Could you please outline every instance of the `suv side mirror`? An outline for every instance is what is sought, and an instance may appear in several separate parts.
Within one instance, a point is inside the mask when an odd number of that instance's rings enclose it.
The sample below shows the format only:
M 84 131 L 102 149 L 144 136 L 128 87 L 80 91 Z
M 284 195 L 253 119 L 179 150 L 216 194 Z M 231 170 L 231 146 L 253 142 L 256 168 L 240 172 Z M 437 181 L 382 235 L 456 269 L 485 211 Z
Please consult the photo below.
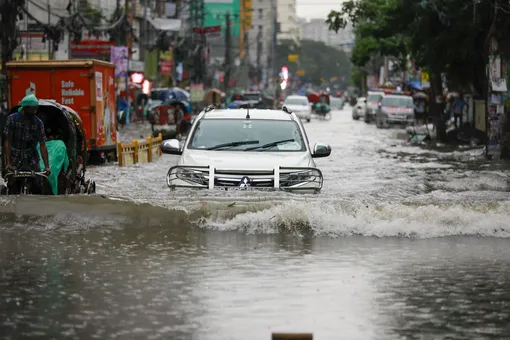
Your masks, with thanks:
M 181 155 L 182 153 L 181 146 L 179 140 L 175 139 L 169 139 L 171 140 L 166 140 L 162 142 L 161 149 L 162 153 L 168 154 Z
M 330 156 L 332 150 L 331 149 L 330 145 L 321 143 L 316 143 L 314 146 L 312 156 L 312 158 L 321 158 Z

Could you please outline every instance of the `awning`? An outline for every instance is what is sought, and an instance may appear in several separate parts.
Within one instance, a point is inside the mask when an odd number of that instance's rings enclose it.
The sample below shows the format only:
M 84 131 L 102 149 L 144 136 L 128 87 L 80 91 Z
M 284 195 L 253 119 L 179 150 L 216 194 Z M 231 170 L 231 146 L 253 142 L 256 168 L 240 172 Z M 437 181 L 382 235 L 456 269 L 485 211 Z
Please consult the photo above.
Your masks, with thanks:
M 180 19 L 173 19 L 159 18 L 155 18 L 153 19 L 148 19 L 148 21 L 156 30 L 163 31 L 169 31 L 176 32 L 180 31 L 182 24 L 182 20 Z

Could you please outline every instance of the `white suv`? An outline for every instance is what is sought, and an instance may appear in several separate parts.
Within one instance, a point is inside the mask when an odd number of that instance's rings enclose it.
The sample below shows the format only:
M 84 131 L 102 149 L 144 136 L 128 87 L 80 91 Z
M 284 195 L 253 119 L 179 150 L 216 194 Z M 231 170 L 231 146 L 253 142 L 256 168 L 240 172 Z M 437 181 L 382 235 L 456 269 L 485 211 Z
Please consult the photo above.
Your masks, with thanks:
M 317 169 L 313 158 L 327 157 L 332 153 L 329 145 L 318 143 L 311 150 L 304 127 L 299 118 L 291 111 L 285 107 L 281 110 L 231 109 L 216 109 L 208 106 L 196 119 L 186 140 L 183 144 L 174 139 L 163 142 L 162 149 L 164 153 L 181 155 L 178 164 L 170 168 L 167 175 L 167 184 L 171 189 L 180 188 L 233 190 L 277 190 L 310 192 L 319 193 L 322 187 L 323 179 L 321 171 Z

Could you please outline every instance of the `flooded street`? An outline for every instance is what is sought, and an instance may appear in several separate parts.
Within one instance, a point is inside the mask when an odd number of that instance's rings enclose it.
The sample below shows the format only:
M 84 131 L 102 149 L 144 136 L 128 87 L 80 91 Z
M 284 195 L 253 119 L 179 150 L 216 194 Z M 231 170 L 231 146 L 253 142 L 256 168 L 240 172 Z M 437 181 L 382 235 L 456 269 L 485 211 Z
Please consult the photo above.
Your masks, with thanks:
M 316 340 L 339 339 L 510 339 L 510 172 L 501 166 L 484 162 L 482 149 L 441 153 L 409 146 L 397 136 L 399 130 L 380 130 L 361 121 L 352 121 L 350 109 L 333 113 L 333 120 L 305 123 L 311 145 L 319 141 L 332 145 L 332 156 L 315 160 L 325 177 L 323 191 L 319 196 L 290 194 L 216 193 L 170 192 L 165 183 L 166 172 L 179 158 L 165 154 L 157 163 L 121 168 L 110 166 L 91 168 L 87 176 L 97 181 L 99 195 L 91 197 L 53 198 L 22 197 L 0 201 L 0 339 L 198 339 L 203 340 L 246 339 L 270 339 L 271 332 L 310 332 Z

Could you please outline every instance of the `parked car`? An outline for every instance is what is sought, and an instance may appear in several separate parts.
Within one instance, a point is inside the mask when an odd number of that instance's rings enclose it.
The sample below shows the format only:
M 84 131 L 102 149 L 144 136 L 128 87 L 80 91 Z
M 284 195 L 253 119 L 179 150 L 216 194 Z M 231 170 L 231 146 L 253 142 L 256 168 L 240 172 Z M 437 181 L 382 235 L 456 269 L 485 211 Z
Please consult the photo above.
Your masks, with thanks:
M 164 153 L 181 155 L 177 165 L 170 168 L 167 174 L 167 185 L 173 190 L 179 188 L 210 190 L 280 190 L 296 192 L 320 192 L 323 181 L 322 173 L 317 167 L 313 159 L 330 156 L 331 146 L 317 142 L 311 149 L 303 124 L 295 114 L 285 107 L 281 110 L 223 109 L 206 108 L 197 118 L 186 141 L 182 143 L 175 139 L 163 141 L 161 149 Z
M 366 110 L 364 118 L 365 122 L 368 123 L 375 121 L 375 117 L 377 112 L 379 103 L 385 94 L 384 92 L 380 91 L 368 91 L 366 103 Z
M 387 127 L 392 124 L 398 124 L 405 125 L 413 123 L 414 119 L 414 105 L 412 96 L 402 95 L 397 95 L 393 94 L 383 96 L 376 114 L 376 126 L 379 128 Z
M 365 117 L 367 106 L 366 107 L 367 98 L 365 97 L 359 97 L 356 104 L 352 107 L 352 118 L 355 120 L 359 120 L 360 117 Z
M 306 96 L 292 95 L 286 98 L 283 104 L 286 107 L 296 114 L 300 119 L 306 119 L 307 122 L 310 122 L 312 109 L 309 101 Z

